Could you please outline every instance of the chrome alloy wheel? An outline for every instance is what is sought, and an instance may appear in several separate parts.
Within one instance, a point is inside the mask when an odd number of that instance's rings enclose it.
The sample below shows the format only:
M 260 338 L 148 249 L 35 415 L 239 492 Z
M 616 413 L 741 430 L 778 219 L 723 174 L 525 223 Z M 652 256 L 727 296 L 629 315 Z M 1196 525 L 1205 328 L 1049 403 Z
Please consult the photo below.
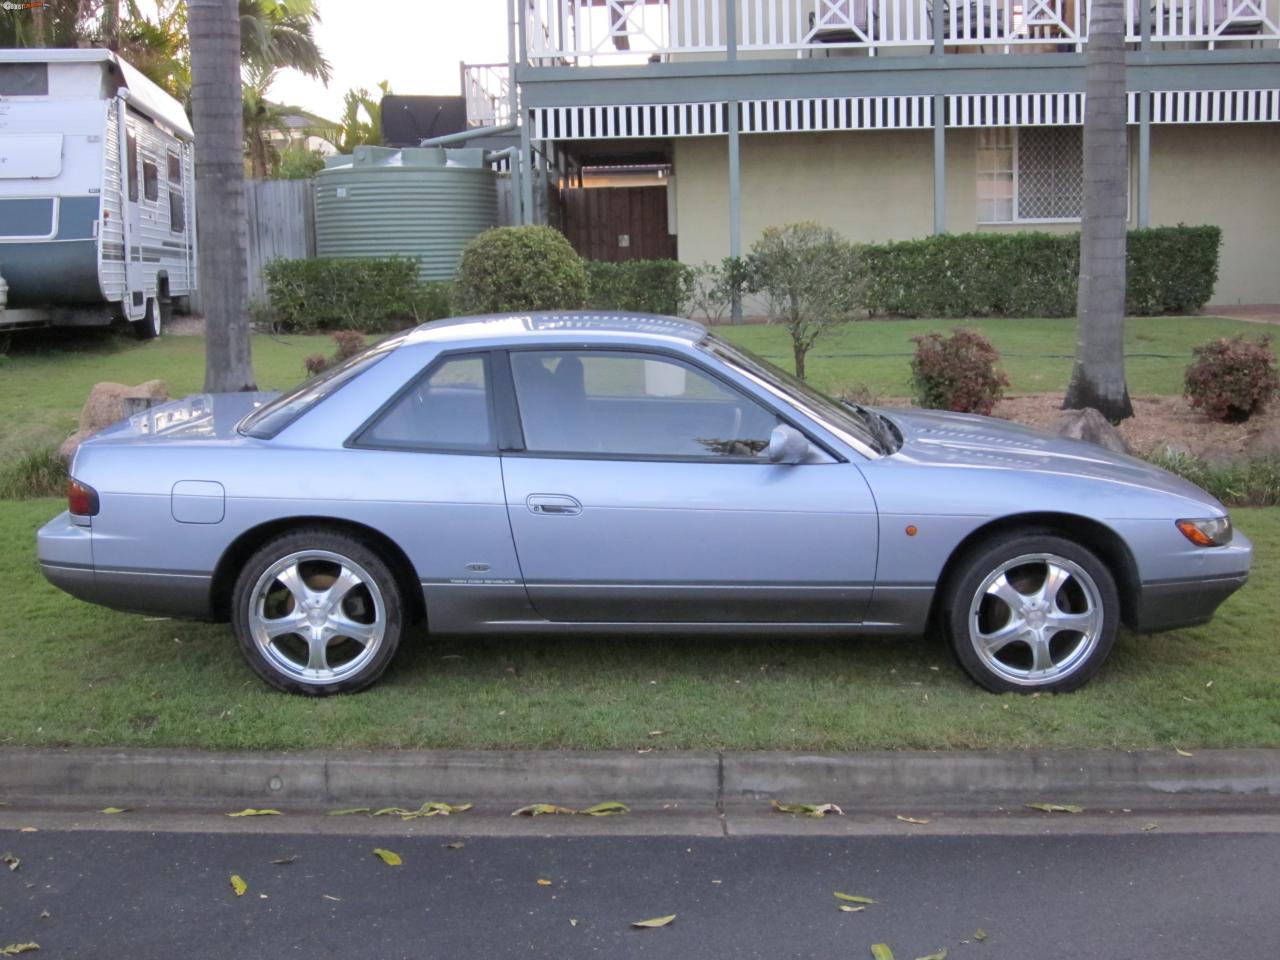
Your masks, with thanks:
M 387 617 L 383 595 L 374 578 L 362 567 L 338 553 L 321 550 L 303 550 L 286 555 L 267 568 L 253 587 L 247 621 L 254 643 L 266 661 L 282 675 L 308 684 L 335 683 L 360 672 L 377 654 L 386 633 Z
M 1098 585 L 1081 566 L 1059 555 L 1043 553 L 1018 556 L 1001 563 L 981 582 L 972 599 L 968 613 L 969 638 L 980 661 L 992 673 L 1009 682 L 1021 686 L 1044 686 L 1066 678 L 1087 661 L 1103 634 L 1103 605 Z

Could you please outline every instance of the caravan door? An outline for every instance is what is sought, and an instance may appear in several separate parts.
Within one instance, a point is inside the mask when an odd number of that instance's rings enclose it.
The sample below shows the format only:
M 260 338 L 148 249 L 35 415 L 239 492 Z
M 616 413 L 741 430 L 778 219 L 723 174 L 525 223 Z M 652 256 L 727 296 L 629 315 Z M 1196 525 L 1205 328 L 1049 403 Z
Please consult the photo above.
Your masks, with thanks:
M 146 312 L 146 286 L 141 239 L 141 172 L 137 139 L 135 133 L 129 129 L 124 101 L 118 103 L 119 130 L 123 141 L 121 147 L 123 227 L 123 238 L 126 288 L 122 300 L 122 308 L 125 318 L 131 321 L 143 319 Z

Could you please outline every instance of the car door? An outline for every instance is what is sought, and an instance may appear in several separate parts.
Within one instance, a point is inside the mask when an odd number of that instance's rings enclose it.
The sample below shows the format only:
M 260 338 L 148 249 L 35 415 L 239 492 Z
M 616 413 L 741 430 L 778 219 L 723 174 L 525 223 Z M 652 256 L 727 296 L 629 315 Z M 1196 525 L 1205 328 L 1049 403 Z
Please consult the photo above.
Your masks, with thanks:
M 512 350 L 507 354 L 523 441 L 521 450 L 503 450 L 504 488 L 518 559 L 531 603 L 540 615 L 556 621 L 635 622 L 860 622 L 873 587 L 877 551 L 877 522 L 871 494 L 858 468 L 816 447 L 809 462 L 792 465 L 769 463 L 764 451 L 779 415 L 709 370 L 674 355 L 633 349 Z

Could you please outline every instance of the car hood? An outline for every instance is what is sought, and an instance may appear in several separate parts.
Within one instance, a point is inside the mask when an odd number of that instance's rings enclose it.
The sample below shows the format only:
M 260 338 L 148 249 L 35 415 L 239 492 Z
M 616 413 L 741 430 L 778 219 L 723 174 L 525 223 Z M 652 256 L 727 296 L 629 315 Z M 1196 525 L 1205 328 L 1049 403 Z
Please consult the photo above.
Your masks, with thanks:
M 243 392 L 220 394 L 199 394 L 157 405 L 109 426 L 85 442 L 91 444 L 114 444 L 144 441 L 224 441 L 237 439 L 236 425 L 250 412 L 278 394 L 262 392 Z
M 1159 491 L 1215 507 L 1218 511 L 1226 511 L 1216 499 L 1190 482 L 1135 457 L 1113 452 L 1095 444 L 1058 436 L 993 417 L 930 410 L 886 409 L 880 411 L 898 427 L 905 441 L 894 455 L 922 465 L 984 467 L 1065 475 Z

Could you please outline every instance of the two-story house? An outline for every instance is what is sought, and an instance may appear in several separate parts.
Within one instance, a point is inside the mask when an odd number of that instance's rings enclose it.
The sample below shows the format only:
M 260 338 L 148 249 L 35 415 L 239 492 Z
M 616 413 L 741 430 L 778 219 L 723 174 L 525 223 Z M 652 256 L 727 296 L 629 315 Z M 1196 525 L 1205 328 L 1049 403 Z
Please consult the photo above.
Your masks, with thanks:
M 943 232 L 1033 230 L 1076 231 L 1081 210 L 1084 64 L 1090 17 L 1086 0 L 509 0 L 513 41 L 509 66 L 465 68 L 464 81 L 476 124 L 518 122 L 523 158 L 517 215 L 525 222 L 555 222 L 585 254 L 601 259 L 667 256 L 695 264 L 746 251 L 765 226 L 804 219 L 823 221 L 857 242 L 907 239 Z M 1280 0 L 1127 0 L 1131 223 L 1135 226 L 1210 223 L 1224 230 L 1215 303 L 1280 303 Z

